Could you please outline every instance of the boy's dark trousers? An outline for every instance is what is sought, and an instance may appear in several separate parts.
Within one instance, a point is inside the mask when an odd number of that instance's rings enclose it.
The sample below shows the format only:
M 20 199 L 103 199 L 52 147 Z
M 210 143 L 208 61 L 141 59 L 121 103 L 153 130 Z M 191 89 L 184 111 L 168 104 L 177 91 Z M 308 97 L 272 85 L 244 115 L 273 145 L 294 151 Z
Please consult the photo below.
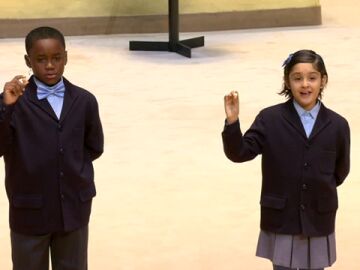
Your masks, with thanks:
M 295 270 L 298 268 L 293 269 L 295 268 L 288 268 L 286 267 L 273 265 L 273 270 Z M 322 268 L 318 269 L 312 269 L 315 270 L 325 270 Z M 306 270 L 304 269 L 298 269 L 301 270 Z
M 88 235 L 88 226 L 86 226 L 77 230 L 70 232 L 54 233 L 36 236 L 32 235 L 23 235 L 11 231 L 11 240 L 12 252 L 13 270 L 49 270 L 49 249 L 51 258 L 52 270 L 87 270 L 87 257 Z

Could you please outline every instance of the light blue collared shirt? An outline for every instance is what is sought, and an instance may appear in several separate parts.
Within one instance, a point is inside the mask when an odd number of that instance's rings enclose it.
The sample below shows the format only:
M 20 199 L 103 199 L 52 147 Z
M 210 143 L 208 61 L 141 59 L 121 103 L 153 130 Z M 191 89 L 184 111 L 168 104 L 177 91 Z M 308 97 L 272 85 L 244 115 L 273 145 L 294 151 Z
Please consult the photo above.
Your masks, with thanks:
M 56 115 L 59 120 L 60 118 L 60 117 L 62 109 L 64 97 L 59 97 L 55 95 L 49 95 L 47 98 L 47 100 L 51 106 Z M 50 87 L 40 81 L 35 77 L 34 78 L 35 83 L 39 88 L 40 84 L 43 88 L 48 88 Z M 65 88 L 63 81 L 63 78 L 61 78 L 61 79 L 56 85 L 56 86 L 60 85 Z M 52 87 L 54 87 L 53 85 Z
M 307 111 L 303 108 L 294 100 L 293 99 L 293 103 L 296 110 L 300 118 L 306 134 L 308 138 L 309 138 L 316 120 L 318 114 L 320 109 L 321 103 L 318 101 L 314 107 L 309 111 Z

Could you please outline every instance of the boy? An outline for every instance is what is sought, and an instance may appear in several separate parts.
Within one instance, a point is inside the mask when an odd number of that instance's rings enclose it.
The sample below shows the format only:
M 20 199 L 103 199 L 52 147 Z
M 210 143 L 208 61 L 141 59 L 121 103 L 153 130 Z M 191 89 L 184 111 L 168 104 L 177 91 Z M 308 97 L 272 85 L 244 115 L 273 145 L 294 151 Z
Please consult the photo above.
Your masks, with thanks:
M 34 71 L 28 82 L 21 74 L 5 84 L 3 92 L 0 97 L 0 155 L 4 157 L 6 174 L 5 181 L 9 204 L 13 270 L 49 270 L 49 249 L 51 257 L 52 269 L 71 270 L 86 270 L 87 264 L 88 223 L 91 210 L 92 199 L 96 194 L 92 162 L 103 153 L 103 133 L 96 98 L 89 92 L 72 84 L 62 76 L 67 60 L 64 37 L 60 31 L 50 27 L 40 27 L 33 30 L 27 35 L 25 40 L 26 50 L 25 61 L 27 66 Z

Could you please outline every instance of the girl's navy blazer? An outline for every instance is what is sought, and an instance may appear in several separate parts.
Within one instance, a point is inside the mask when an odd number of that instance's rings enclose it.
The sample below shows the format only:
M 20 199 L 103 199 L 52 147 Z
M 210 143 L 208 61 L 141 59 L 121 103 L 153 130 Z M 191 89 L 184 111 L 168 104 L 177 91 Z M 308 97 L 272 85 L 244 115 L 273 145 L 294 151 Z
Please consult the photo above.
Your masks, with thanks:
M 50 105 L 46 99 L 38 100 L 34 81 L 31 77 L 23 96 L 13 105 L 5 107 L 0 96 L 0 155 L 4 157 L 6 174 L 5 181 L 9 204 L 10 228 L 16 232 L 26 234 L 44 234 L 54 232 L 74 230 L 88 224 L 91 208 L 92 199 L 96 194 L 92 161 L 99 157 L 103 151 L 103 133 L 96 98 L 89 92 L 72 84 L 64 78 L 65 92 L 63 106 L 60 119 L 57 118 Z
M 302 234 L 308 236 L 326 236 L 334 231 L 336 211 L 338 207 L 337 188 L 345 179 L 349 172 L 350 162 L 350 130 L 347 121 L 341 116 L 327 108 L 322 104 L 312 132 L 309 138 L 307 138 L 299 116 L 294 107 L 292 99 L 286 102 L 264 109 L 258 115 L 248 131 L 243 136 L 241 132 L 239 122 L 229 125 L 225 125 L 222 135 L 224 150 L 227 157 L 234 162 L 242 162 L 250 160 L 261 154 L 262 160 L 261 217 L 261 229 L 272 232 L 286 234 Z

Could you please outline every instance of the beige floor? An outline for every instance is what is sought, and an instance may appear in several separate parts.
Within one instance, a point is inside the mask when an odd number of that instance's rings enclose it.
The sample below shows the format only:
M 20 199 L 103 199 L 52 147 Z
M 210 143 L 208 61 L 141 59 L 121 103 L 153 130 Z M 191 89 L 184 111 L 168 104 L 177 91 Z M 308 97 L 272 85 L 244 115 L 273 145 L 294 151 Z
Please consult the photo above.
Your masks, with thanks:
M 65 77 L 90 90 L 98 97 L 106 137 L 105 154 L 95 163 L 98 194 L 95 200 L 90 228 L 90 270 L 206 270 L 271 269 L 269 262 L 254 256 L 259 225 L 260 158 L 245 164 L 232 164 L 223 154 L 220 134 L 224 118 L 222 99 L 226 92 L 236 88 L 240 93 L 242 127 L 247 128 L 261 108 L 284 101 L 277 93 L 281 86 L 282 73 L 281 64 L 288 54 L 301 48 L 312 48 L 324 57 L 330 76 L 324 99 L 325 104 L 346 117 L 350 123 L 352 132 L 352 170 L 345 184 L 339 188 L 340 205 L 337 221 L 338 260 L 332 269 L 337 270 L 360 269 L 359 253 L 360 249 L 360 178 L 360 122 L 359 117 L 360 31 L 359 4 L 358 0 L 322 0 L 323 26 L 200 33 L 206 35 L 206 47 L 194 50 L 193 59 L 187 59 L 172 53 L 148 52 L 128 52 L 129 39 L 146 40 L 167 40 L 166 34 L 67 37 L 69 60 Z M 0 85 L 17 74 L 27 73 L 23 60 L 24 48 L 22 39 L 2 39 L 0 43 Z M 3 188 L 0 193 L 0 269 L 11 269 L 6 196 Z M 183 38 L 196 36 L 196 33 L 183 34 Z M 2 165 L 0 178 L 4 178 Z

